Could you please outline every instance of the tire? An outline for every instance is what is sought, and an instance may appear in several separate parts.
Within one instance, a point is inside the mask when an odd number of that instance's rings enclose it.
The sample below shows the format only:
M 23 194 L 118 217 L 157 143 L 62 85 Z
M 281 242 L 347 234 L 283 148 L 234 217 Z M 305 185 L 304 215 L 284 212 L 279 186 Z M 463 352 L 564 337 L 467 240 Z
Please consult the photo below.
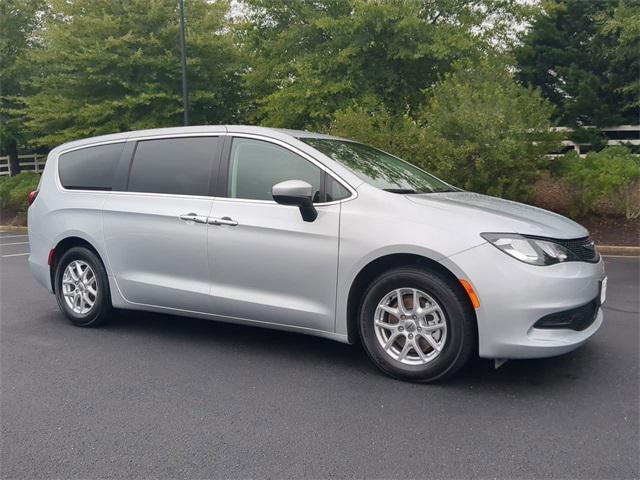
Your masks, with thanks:
M 109 286 L 107 275 L 103 264 L 99 257 L 92 251 L 83 247 L 73 247 L 64 253 L 57 263 L 54 277 L 56 298 L 60 308 L 73 325 L 84 327 L 96 327 L 102 325 L 108 321 L 112 308 Z M 84 281 L 78 272 L 78 268 L 87 275 Z M 63 285 L 63 279 L 68 286 Z M 77 296 L 72 292 L 78 292 Z M 71 269 L 67 270 L 72 265 Z
M 477 338 L 475 318 L 470 304 L 464 293 L 455 282 L 436 271 L 406 267 L 388 271 L 375 279 L 364 293 L 360 307 L 358 320 L 360 338 L 369 357 L 382 371 L 395 378 L 407 381 L 425 383 L 443 379 L 452 376 L 466 364 L 476 350 Z M 404 318 L 398 304 L 398 296 L 404 299 Z M 413 310 L 414 290 L 421 308 Z

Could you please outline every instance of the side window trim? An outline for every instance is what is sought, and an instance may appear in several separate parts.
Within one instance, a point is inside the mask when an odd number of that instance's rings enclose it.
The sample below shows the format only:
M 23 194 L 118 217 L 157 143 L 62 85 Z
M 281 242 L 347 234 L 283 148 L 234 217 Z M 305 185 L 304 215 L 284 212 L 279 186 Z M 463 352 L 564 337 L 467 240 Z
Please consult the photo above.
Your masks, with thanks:
M 320 186 L 320 201 L 316 203 L 319 204 L 327 203 L 327 180 L 328 174 L 326 170 L 322 169 L 321 171 Z
M 126 191 L 128 180 L 128 175 L 130 164 L 135 148 L 135 142 L 127 141 L 121 154 L 120 160 L 117 164 L 114 174 L 114 187 L 112 191 L 121 192 Z
M 124 191 L 129 192 L 129 187 L 131 176 L 131 172 L 133 165 L 133 163 L 138 146 L 140 142 L 139 140 L 135 140 L 134 142 L 133 140 L 133 146 L 129 160 L 126 173 L 126 181 L 124 187 Z
M 259 200 L 231 198 L 228 191 L 229 169 L 231 158 L 231 151 L 232 143 L 235 138 L 246 138 L 264 141 L 283 148 L 307 161 L 321 170 L 320 191 L 321 201 L 313 205 L 320 206 L 327 205 L 349 200 L 354 199 L 357 195 L 356 191 L 333 173 L 322 163 L 314 159 L 307 154 L 293 149 L 285 142 L 277 141 L 269 137 L 251 134 L 238 134 L 231 133 L 224 135 L 225 139 L 222 149 L 222 155 L 220 165 L 220 172 L 218 179 L 215 197 L 222 198 L 229 201 L 270 203 L 275 204 L 276 202 L 272 200 Z M 330 176 L 350 193 L 350 196 L 343 199 L 329 202 L 326 200 L 327 193 L 326 188 L 327 184 L 326 177 Z
M 216 186 L 215 197 L 228 198 L 228 179 L 230 160 L 232 142 L 234 137 L 225 134 L 222 148 L 221 159 L 219 170 L 220 170 Z
M 216 197 L 220 173 L 222 169 L 223 158 L 222 156 L 223 148 L 227 140 L 226 135 L 217 135 L 218 140 L 212 161 L 214 162 L 214 166 L 211 170 L 211 175 L 209 185 L 209 197 Z

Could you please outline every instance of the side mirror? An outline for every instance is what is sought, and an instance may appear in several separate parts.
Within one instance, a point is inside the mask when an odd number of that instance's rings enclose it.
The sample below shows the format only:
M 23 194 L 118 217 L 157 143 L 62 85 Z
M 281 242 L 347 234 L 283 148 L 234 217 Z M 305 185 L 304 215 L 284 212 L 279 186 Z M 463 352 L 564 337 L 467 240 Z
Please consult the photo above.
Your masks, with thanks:
M 287 205 L 293 205 L 298 206 L 301 214 L 304 221 L 309 222 L 313 222 L 317 217 L 317 211 L 313 205 L 312 199 L 313 187 L 307 182 L 300 180 L 289 180 L 278 183 L 272 187 L 272 197 L 278 204 Z

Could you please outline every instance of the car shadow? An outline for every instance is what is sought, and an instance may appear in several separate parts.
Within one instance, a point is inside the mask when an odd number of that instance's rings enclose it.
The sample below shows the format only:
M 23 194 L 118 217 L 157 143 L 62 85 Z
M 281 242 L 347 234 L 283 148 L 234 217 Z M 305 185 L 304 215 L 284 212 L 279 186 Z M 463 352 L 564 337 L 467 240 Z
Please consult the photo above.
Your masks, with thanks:
M 202 319 L 138 311 L 118 311 L 108 325 L 103 328 L 120 333 L 150 337 L 168 342 L 188 343 L 194 346 L 210 349 L 230 349 L 268 361 L 270 356 L 280 362 L 303 362 L 310 365 L 344 370 L 349 373 L 363 374 L 391 382 L 396 381 L 378 370 L 368 358 L 361 345 L 349 345 L 322 338 L 303 334 Z M 561 356 L 542 359 L 522 360 L 510 360 L 496 370 L 493 360 L 475 358 L 453 378 L 434 383 L 441 388 L 456 389 L 499 387 L 513 391 L 552 386 L 557 383 L 564 384 L 589 376 L 594 353 L 588 343 L 576 351 Z

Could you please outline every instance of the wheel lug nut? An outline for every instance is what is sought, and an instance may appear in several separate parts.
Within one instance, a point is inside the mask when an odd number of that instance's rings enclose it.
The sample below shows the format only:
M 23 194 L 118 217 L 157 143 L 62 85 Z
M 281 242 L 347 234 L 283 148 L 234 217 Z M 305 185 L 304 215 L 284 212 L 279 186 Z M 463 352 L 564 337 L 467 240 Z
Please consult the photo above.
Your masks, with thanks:
M 401 315 L 401 319 L 405 320 L 404 319 L 406 318 L 405 315 Z
M 419 332 L 423 331 L 422 330 L 421 327 L 418 327 L 417 330 Z
M 404 329 L 401 325 L 399 328 L 399 331 L 403 331 Z
M 411 317 L 415 320 L 417 317 L 418 316 L 414 315 Z
M 409 334 L 408 338 L 409 336 L 409 339 L 411 339 L 413 338 L 413 334 Z

